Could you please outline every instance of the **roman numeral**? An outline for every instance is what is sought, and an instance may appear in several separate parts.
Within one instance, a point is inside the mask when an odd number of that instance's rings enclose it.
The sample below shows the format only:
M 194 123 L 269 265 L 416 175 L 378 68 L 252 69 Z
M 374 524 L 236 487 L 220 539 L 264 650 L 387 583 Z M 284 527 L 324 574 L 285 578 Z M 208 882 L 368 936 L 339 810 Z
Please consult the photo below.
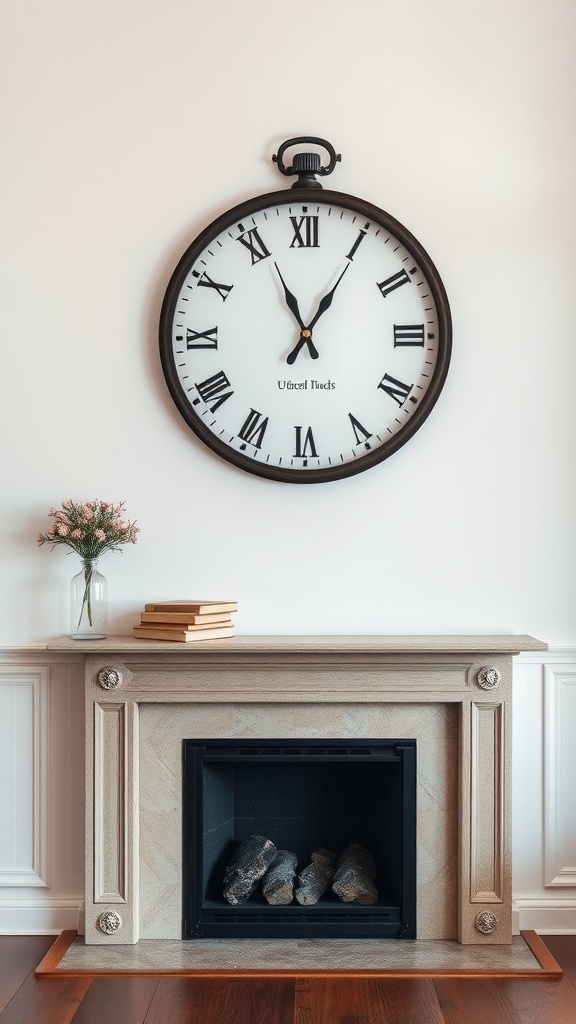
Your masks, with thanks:
M 403 346 L 424 346 L 424 325 L 398 325 L 394 324 L 394 347 Z
M 318 234 L 318 221 L 319 219 L 317 215 L 306 215 L 299 218 L 292 216 L 290 218 L 294 231 L 294 235 L 290 247 L 298 246 L 299 247 L 319 247 Z
M 217 327 L 201 332 L 197 332 L 187 328 L 186 333 L 186 345 L 188 350 L 193 349 L 217 349 Z
M 408 385 L 401 382 L 386 373 L 377 387 L 381 389 L 397 402 L 400 407 L 402 406 L 412 389 L 413 385 Z
M 376 284 L 385 298 L 389 293 L 407 283 L 410 283 L 410 277 L 404 268 L 401 271 L 382 282 Z
M 269 417 L 263 417 L 263 415 L 252 408 L 250 412 L 237 436 L 244 441 L 253 445 L 258 448 L 261 448 L 263 438 L 269 421 Z M 246 447 L 243 445 L 242 450 Z
M 208 378 L 203 382 L 196 384 L 197 391 L 202 399 L 213 413 L 234 393 L 232 390 L 226 391 L 230 387 L 230 383 L 224 372 L 220 372 Z
M 358 236 L 346 258 L 353 261 L 354 256 L 367 232 L 367 230 L 360 230 Z M 368 229 L 370 225 L 366 223 L 365 228 Z
M 359 421 L 349 412 L 349 417 L 356 440 L 356 444 L 364 443 L 366 448 L 370 449 L 370 445 L 367 442 L 373 435 L 367 431 Z
M 313 457 L 317 457 L 317 453 L 313 436 L 312 429 L 308 427 L 303 439 L 302 435 L 303 426 L 295 426 L 295 442 L 296 446 L 295 457 L 300 458 Z
M 252 266 L 271 255 L 256 228 L 245 230 L 243 224 L 237 225 L 242 233 L 236 240 L 246 247 L 250 253 Z
M 233 287 L 223 284 L 215 282 L 204 272 L 192 271 L 193 276 L 198 279 L 198 286 L 200 286 L 215 289 L 223 300 L 225 301 Z

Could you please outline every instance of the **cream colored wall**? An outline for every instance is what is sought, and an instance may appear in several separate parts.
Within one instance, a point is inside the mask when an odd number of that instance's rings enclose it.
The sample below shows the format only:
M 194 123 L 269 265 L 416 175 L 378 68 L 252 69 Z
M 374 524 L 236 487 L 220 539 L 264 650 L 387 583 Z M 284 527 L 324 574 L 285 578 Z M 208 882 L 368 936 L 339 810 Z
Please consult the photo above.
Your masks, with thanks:
M 210 5 L 191 0 L 55 0 L 3 5 L 0 37 L 4 114 L 2 375 L 0 641 L 9 644 L 52 637 L 67 630 L 67 582 L 76 570 L 75 558 L 34 545 L 49 508 L 66 497 L 122 499 L 142 527 L 140 546 L 103 559 L 101 567 L 110 580 L 112 632 L 128 631 L 145 599 L 184 595 L 238 598 L 238 632 L 528 632 L 553 644 L 575 643 L 574 454 L 574 224 L 575 138 L 573 129 L 575 8 L 571 0 L 413 0 L 412 4 L 324 1 L 281 5 L 265 0 Z M 199 230 L 226 207 L 284 184 L 269 159 L 281 141 L 300 132 L 326 136 L 343 155 L 333 187 L 365 197 L 398 217 L 426 246 L 444 277 L 454 316 L 454 355 L 445 389 L 429 421 L 409 444 L 380 467 L 345 481 L 303 488 L 259 479 L 227 466 L 196 441 L 167 394 L 157 353 L 157 320 L 162 295 L 178 256 Z
M 239 633 L 527 632 L 560 649 L 576 646 L 575 447 L 574 245 L 576 146 L 574 129 L 576 8 L 571 0 L 414 0 L 410 3 L 330 0 L 201 4 L 196 0 L 24 0 L 0 5 L 3 139 L 0 419 L 0 644 L 38 642 L 67 631 L 67 585 L 76 560 L 34 544 L 49 507 L 68 497 L 123 500 L 142 528 L 141 545 L 101 560 L 110 584 L 112 631 L 128 632 L 144 600 L 170 596 L 237 597 Z M 175 410 L 164 385 L 157 352 L 157 321 L 162 295 L 177 258 L 199 230 L 230 205 L 282 185 L 269 157 L 285 138 L 307 133 L 328 137 L 343 156 L 333 187 L 362 196 L 399 218 L 426 246 L 444 278 L 454 317 L 454 356 L 445 389 L 429 421 L 410 443 L 383 465 L 348 481 L 302 488 L 261 480 L 227 466 L 196 441 Z M 11 930 L 75 926 L 80 867 L 77 777 L 79 708 L 73 684 L 52 668 L 52 784 L 44 803 L 51 888 L 4 887 L 0 927 Z M 537 757 L 550 733 L 540 715 L 545 669 L 532 666 L 517 720 L 515 890 L 534 911 L 574 923 L 574 886 L 545 886 L 541 831 L 563 817 L 558 799 L 570 761 L 551 761 L 544 780 Z M 5 855 L 0 870 L 25 868 L 41 823 L 30 787 L 19 802 L 6 784 L 0 790 L 0 806 L 17 806 L 16 832 L 25 846 Z M 31 716 L 43 683 L 25 673 L 3 680 Z M 25 717 L 12 737 L 24 765 L 35 761 L 34 736 Z M 547 681 L 560 703 L 571 690 L 562 674 Z M 550 837 L 547 848 L 551 871 L 559 843 Z M 531 795 L 545 791 L 551 818 Z

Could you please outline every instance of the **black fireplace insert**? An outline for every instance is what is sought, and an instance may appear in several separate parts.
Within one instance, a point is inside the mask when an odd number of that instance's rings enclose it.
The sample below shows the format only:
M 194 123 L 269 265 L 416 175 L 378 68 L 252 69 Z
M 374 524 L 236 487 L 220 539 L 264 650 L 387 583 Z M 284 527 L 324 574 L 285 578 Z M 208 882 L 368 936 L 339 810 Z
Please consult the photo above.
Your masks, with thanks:
M 254 740 L 190 739 L 183 740 L 183 935 L 184 939 L 219 938 L 416 938 L 416 739 L 404 739 L 258 739 Z M 266 837 L 280 849 L 295 852 L 299 873 L 310 861 L 311 851 L 319 847 L 339 854 L 354 842 L 368 850 L 375 864 L 377 898 L 370 905 L 342 901 L 330 887 L 314 905 L 301 905 L 296 899 L 285 905 L 270 905 L 259 888 L 243 903 L 232 905 L 223 896 L 223 877 L 238 846 L 253 835 Z

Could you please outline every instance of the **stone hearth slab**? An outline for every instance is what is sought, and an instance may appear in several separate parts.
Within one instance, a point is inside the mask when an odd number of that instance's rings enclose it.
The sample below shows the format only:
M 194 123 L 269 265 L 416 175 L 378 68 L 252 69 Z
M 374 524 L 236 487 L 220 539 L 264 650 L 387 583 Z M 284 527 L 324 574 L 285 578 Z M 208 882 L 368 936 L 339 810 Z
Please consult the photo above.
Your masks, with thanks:
M 513 937 L 511 945 L 484 946 L 462 945 L 455 941 L 419 941 L 320 939 L 286 940 L 204 940 L 200 941 L 140 940 L 136 945 L 110 946 L 85 945 L 83 937 L 64 932 L 36 973 L 57 976 L 91 974 L 139 975 L 144 974 L 191 976 L 210 975 L 249 976 L 269 974 L 303 974 L 330 975 L 348 973 L 368 975 L 421 975 L 464 976 L 489 975 L 547 977 L 561 976 L 562 972 L 539 937 L 531 931 Z

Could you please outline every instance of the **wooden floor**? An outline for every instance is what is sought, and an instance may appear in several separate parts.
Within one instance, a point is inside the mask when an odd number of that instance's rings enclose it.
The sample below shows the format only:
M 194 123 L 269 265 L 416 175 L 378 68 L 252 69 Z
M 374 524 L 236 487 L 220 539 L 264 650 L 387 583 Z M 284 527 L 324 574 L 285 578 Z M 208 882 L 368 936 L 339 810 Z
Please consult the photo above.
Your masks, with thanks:
M 546 936 L 544 941 L 565 973 L 559 980 L 507 979 L 442 980 L 434 978 L 357 980 L 342 978 L 322 980 L 296 979 L 234 979 L 230 980 L 177 978 L 36 978 L 34 971 L 54 941 L 54 936 L 0 937 L 0 1024 L 191 1024 L 520 1024 L 576 1024 L 576 936 Z

